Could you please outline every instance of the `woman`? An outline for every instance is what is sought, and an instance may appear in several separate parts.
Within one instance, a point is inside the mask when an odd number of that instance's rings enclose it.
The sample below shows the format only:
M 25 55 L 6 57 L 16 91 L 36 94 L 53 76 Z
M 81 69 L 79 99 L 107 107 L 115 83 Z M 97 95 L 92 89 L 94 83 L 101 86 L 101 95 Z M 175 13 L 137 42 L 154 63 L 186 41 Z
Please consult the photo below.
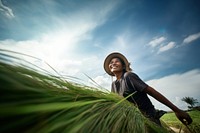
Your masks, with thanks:
M 117 93 L 122 96 L 124 97 L 128 96 L 132 94 L 127 100 L 128 100 L 136 105 L 140 110 L 143 114 L 151 120 L 161 126 L 159 118 L 163 115 L 158 114 L 147 95 L 147 94 L 151 96 L 160 102 L 164 104 L 174 111 L 177 117 L 183 124 L 187 125 L 193 122 L 191 118 L 188 114 L 177 107 L 168 100 L 168 99 L 158 92 L 153 88 L 142 81 L 135 73 L 131 72 L 130 64 L 124 55 L 114 52 L 116 53 L 112 53 L 107 56 L 104 62 L 104 68 L 107 73 L 112 76 L 116 76 L 116 82 L 115 80 L 112 84 L 112 92 Z

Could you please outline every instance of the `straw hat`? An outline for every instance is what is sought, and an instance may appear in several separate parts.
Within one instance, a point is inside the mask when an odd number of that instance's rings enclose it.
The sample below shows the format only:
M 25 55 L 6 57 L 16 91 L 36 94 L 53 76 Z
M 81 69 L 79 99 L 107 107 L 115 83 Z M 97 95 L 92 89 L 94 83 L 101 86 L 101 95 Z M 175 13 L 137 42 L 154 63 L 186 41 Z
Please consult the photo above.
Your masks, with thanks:
M 125 56 L 120 53 L 116 52 L 114 52 L 110 54 L 105 58 L 104 63 L 104 68 L 107 73 L 112 76 L 114 76 L 114 74 L 110 71 L 109 67 L 110 61 L 114 58 L 121 58 L 119 59 L 123 60 L 124 64 L 125 62 L 125 67 L 126 71 L 131 71 L 130 64 L 126 58 Z

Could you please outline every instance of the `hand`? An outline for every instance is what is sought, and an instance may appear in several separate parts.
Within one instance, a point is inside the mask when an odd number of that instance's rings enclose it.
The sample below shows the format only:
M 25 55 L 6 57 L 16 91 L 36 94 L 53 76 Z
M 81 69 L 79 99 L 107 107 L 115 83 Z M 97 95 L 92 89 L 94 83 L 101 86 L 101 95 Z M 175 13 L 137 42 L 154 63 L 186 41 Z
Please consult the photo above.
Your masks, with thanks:
M 188 125 L 192 123 L 192 119 L 191 118 L 188 114 L 189 113 L 187 113 L 182 110 L 179 110 L 175 112 L 175 113 L 177 117 L 184 125 Z

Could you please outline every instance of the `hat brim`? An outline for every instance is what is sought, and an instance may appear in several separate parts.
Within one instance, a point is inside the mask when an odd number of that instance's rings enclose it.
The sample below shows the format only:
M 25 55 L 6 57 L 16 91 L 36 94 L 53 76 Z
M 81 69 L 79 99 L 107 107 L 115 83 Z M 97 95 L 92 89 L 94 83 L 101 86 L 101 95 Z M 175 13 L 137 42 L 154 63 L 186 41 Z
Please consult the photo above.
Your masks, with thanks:
M 126 71 L 129 71 L 130 67 L 129 69 L 129 63 L 125 56 L 120 53 L 116 52 L 110 54 L 105 58 L 104 63 L 104 68 L 107 73 L 112 76 L 114 76 L 114 73 L 111 72 L 109 68 L 110 61 L 114 58 L 119 58 L 123 60 L 125 64 L 126 68 Z

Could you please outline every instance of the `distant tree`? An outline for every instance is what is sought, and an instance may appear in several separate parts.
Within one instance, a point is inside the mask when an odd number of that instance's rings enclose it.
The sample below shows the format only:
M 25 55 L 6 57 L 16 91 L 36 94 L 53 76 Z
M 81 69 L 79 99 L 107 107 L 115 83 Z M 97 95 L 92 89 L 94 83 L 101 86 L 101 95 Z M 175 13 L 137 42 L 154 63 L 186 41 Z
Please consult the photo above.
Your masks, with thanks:
M 195 99 L 192 97 L 185 97 L 181 99 L 183 101 L 190 105 L 190 106 L 187 107 L 190 108 L 192 108 L 190 109 L 194 108 L 194 105 L 198 103 L 197 99 Z

